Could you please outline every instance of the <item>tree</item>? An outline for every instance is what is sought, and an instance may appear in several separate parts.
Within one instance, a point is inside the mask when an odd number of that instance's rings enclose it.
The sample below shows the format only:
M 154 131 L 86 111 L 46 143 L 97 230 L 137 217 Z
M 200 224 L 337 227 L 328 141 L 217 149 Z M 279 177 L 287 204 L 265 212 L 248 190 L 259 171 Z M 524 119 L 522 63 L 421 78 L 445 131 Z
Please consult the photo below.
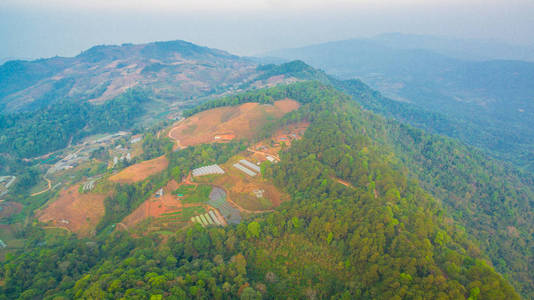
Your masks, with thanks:
M 247 238 L 253 237 L 254 238 L 259 238 L 259 237 L 261 230 L 261 226 L 258 222 L 254 221 L 251 221 L 247 226 Z

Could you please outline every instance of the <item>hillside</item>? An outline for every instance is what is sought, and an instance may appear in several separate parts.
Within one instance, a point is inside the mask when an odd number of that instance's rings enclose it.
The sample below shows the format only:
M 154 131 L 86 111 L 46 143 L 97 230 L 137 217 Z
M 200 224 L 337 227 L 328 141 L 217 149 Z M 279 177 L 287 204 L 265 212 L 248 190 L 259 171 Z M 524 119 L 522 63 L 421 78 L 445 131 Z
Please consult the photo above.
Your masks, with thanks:
M 104 181 L 96 185 L 95 190 L 101 192 L 111 187 L 114 195 L 104 200 L 105 215 L 97 227 L 97 236 L 85 240 L 51 235 L 35 225 L 27 229 L 28 246 L 2 263 L 2 293 L 8 297 L 33 297 L 44 294 L 45 299 L 60 296 L 70 298 L 152 298 L 164 297 L 181 299 L 190 298 L 337 298 L 520 299 L 509 281 L 526 297 L 530 297 L 532 278 L 520 269 L 531 257 L 532 218 L 529 198 L 507 196 L 512 193 L 529 192 L 530 186 L 508 178 L 500 180 L 504 174 L 499 165 L 489 160 L 479 161 L 473 149 L 455 146 L 454 142 L 383 118 L 361 109 L 351 97 L 318 82 L 306 82 L 247 92 L 206 103 L 188 114 L 193 116 L 231 106 L 255 103 L 271 104 L 278 100 L 292 99 L 301 103 L 299 107 L 257 131 L 255 137 L 241 142 L 199 144 L 166 154 L 169 164 L 167 170 L 132 184 L 108 185 Z M 210 191 L 200 186 L 217 182 L 225 189 L 238 177 L 246 178 L 247 184 L 267 186 L 271 184 L 290 198 L 271 210 L 245 214 L 237 225 L 217 226 L 206 223 L 211 205 L 219 205 L 204 198 Z M 493 184 L 502 191 L 508 214 L 516 217 L 516 223 L 504 216 L 475 224 L 476 218 L 489 216 L 501 206 L 492 198 L 474 191 L 473 204 L 465 207 L 459 203 L 453 211 L 453 200 L 464 196 L 459 193 L 464 188 L 457 178 L 469 174 L 486 193 Z M 258 177 L 244 174 L 232 165 L 244 159 L 255 159 L 249 148 L 265 151 L 291 136 L 291 130 L 282 138 L 269 139 L 292 127 L 304 128 L 292 141 L 277 148 L 279 162 L 262 161 Z M 145 207 L 159 218 L 125 229 L 116 225 L 138 207 Z M 196 167 L 217 164 L 228 172 L 191 181 L 186 175 Z M 515 227 L 516 239 L 509 248 L 492 230 L 500 231 L 506 225 Z M 178 200 L 164 197 L 177 186 L 171 180 L 181 180 L 184 186 L 177 189 Z M 437 155 L 436 164 L 425 164 L 419 156 Z M 174 200 L 184 204 L 181 210 L 167 211 Z M 161 188 L 165 192 L 161 201 L 152 195 Z M 516 252 L 515 243 L 527 245 L 522 252 Z M 494 264 L 507 276 L 503 277 L 494 270 Z M 204 226 L 195 225 L 199 213 Z M 520 186 L 498 186 L 505 181 Z M 498 262 L 500 257 L 505 257 L 505 266 Z M 444 195 L 439 189 L 447 190 L 452 195 Z M 494 181 L 483 180 L 490 175 Z
M 263 128 L 267 123 L 277 119 L 290 112 L 297 109 L 301 105 L 297 102 L 289 99 L 283 99 L 267 105 L 259 105 L 255 103 L 251 103 L 243 104 L 237 107 L 222 107 L 203 112 L 179 122 L 178 124 L 169 131 L 169 137 L 177 142 L 180 146 L 185 147 L 204 143 L 219 142 L 225 142 L 232 140 L 250 139 L 257 135 L 257 131 Z
M 384 95 L 399 102 L 410 103 L 415 107 L 433 113 L 438 113 L 454 123 L 461 123 L 468 133 L 464 135 L 453 131 L 441 132 L 453 137 L 457 137 L 470 144 L 487 150 L 496 156 L 513 162 L 520 166 L 526 165 L 532 169 L 532 162 L 534 127 L 534 107 L 531 100 L 534 92 L 534 63 L 530 62 L 501 60 L 481 61 L 462 60 L 445 56 L 424 48 L 423 41 L 420 49 L 415 47 L 416 43 L 409 46 L 407 41 L 401 44 L 402 37 L 386 36 L 380 38 L 347 40 L 271 52 L 265 55 L 293 59 L 300 59 L 313 66 L 343 79 L 359 78 Z
M 126 44 L 119 46 L 97 46 L 83 52 L 76 57 L 68 58 L 58 57 L 33 61 L 9 61 L 0 66 L 0 104 L 4 112 L 22 111 L 39 108 L 62 99 L 69 99 L 99 103 L 115 98 L 131 87 L 150 88 L 156 97 L 168 100 L 185 100 L 211 93 L 244 80 L 254 72 L 255 66 L 245 60 L 222 51 L 199 46 L 183 41 L 172 41 L 136 45 Z
M 182 110 L 193 106 L 209 97 L 217 97 L 253 88 L 259 88 L 298 81 L 300 75 L 287 73 L 276 76 L 267 73 L 250 60 L 232 55 L 224 51 L 203 47 L 183 41 L 171 41 L 136 45 L 126 44 L 119 46 L 97 46 L 70 58 L 57 57 L 32 61 L 9 61 L 0 66 L 0 150 L 0 159 L 7 161 L 0 166 L 0 171 L 9 172 L 8 165 L 16 165 L 13 160 L 35 157 L 57 151 L 90 135 L 152 126 L 162 120 L 179 118 Z
M 397 33 L 386 33 L 369 38 L 392 48 L 399 49 L 420 49 L 429 50 L 447 56 L 463 60 L 476 61 L 499 60 L 511 60 L 534 61 L 534 45 L 517 45 L 495 40 L 473 39 L 461 39 L 441 36 L 421 35 Z

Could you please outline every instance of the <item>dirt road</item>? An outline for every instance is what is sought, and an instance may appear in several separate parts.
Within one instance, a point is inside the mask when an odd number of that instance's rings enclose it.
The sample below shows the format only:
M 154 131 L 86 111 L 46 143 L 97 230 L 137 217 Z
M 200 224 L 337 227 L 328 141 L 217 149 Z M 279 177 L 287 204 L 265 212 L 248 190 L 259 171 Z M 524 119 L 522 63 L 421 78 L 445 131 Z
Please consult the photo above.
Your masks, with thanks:
M 52 186 L 51 183 L 51 182 L 48 178 L 44 177 L 43 177 L 47 182 L 48 183 L 48 187 L 46 189 L 39 192 L 37 192 L 30 195 L 32 196 L 36 196 L 44 193 L 50 190 Z

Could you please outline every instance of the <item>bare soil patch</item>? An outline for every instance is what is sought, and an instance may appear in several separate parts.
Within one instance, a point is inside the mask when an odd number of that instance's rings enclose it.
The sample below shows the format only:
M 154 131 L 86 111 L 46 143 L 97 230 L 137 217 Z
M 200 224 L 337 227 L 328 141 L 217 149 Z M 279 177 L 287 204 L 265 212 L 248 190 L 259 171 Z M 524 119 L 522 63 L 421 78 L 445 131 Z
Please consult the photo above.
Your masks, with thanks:
M 180 145 L 184 147 L 196 145 L 204 143 L 225 142 L 233 139 L 252 138 L 257 132 L 264 125 L 270 120 L 280 118 L 287 113 L 292 111 L 298 109 L 300 105 L 297 101 L 289 99 L 277 101 L 272 105 L 265 105 L 257 103 L 247 103 L 237 106 L 216 108 L 199 113 L 175 124 L 169 133 L 169 137 L 179 142 Z
M 104 200 L 107 195 L 103 194 L 87 193 L 79 194 L 79 185 L 75 185 L 65 190 L 61 191 L 58 199 L 48 205 L 42 210 L 37 211 L 36 215 L 40 221 L 56 227 L 64 228 L 77 233 L 82 236 L 89 236 L 105 213 Z
M 152 175 L 159 173 L 166 169 L 168 165 L 168 162 L 165 156 L 162 156 L 155 159 L 144 161 L 140 163 L 130 166 L 126 168 L 120 172 L 110 177 L 109 180 L 113 182 L 124 183 L 133 183 L 141 181 L 147 178 Z

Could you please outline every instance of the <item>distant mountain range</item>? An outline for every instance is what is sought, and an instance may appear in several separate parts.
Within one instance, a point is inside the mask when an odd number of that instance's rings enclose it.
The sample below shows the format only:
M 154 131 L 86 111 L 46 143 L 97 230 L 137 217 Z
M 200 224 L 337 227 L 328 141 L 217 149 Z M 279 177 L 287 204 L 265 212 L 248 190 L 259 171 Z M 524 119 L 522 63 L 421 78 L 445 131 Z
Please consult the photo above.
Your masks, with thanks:
M 515 60 L 534 61 L 534 45 L 515 45 L 493 40 L 469 39 L 462 39 L 436 36 L 426 35 L 419 35 L 396 33 L 389 33 L 376 36 L 371 39 L 386 46 L 397 49 L 420 49 L 429 50 L 444 55 L 460 59 L 467 60 L 481 61 L 488 60 Z
M 464 58 L 483 52 L 482 44 L 477 42 L 463 43 L 453 40 L 391 34 L 369 39 L 356 39 L 313 45 L 300 48 L 279 50 L 265 54 L 266 57 L 278 57 L 290 60 L 299 59 L 342 79 L 359 78 L 391 99 L 407 103 L 430 112 L 438 113 L 456 122 L 465 124 L 464 129 L 470 131 L 463 140 L 473 145 L 487 149 L 501 157 L 516 161 L 520 165 L 534 158 L 534 63 L 515 60 L 502 60 L 470 61 Z M 460 59 L 438 53 L 437 51 L 453 55 L 452 50 L 454 44 L 458 45 L 457 56 L 464 59 Z M 458 137 L 458 132 L 446 132 L 449 136 Z M 462 49 L 473 49 L 470 55 Z
M 58 57 L 28 61 L 16 60 L 7 62 L 0 66 L 0 112 L 31 111 L 60 100 L 71 100 L 77 102 L 88 101 L 94 103 L 101 103 L 114 98 L 133 87 L 149 89 L 155 98 L 171 101 L 183 101 L 202 96 L 215 94 L 229 90 L 238 90 L 241 85 L 251 81 L 258 75 L 255 63 L 248 59 L 232 55 L 224 51 L 203 47 L 184 41 L 170 41 L 136 45 L 126 44 L 119 46 L 96 46 L 74 57 Z

